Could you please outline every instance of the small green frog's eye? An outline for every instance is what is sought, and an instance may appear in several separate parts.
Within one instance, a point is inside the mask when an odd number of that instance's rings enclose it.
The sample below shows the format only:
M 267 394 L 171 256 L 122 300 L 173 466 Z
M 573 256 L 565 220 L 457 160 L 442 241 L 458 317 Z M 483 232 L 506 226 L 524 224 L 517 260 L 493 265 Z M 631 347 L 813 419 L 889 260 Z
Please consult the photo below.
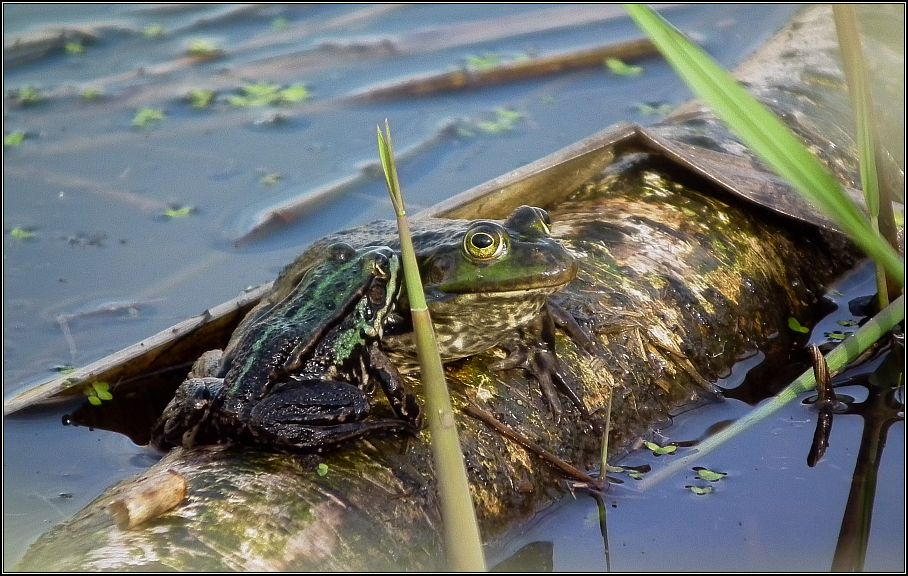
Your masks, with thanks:
M 473 225 L 464 236 L 463 249 L 468 258 L 478 262 L 488 262 L 499 258 L 507 253 L 509 241 L 507 231 L 498 224 L 491 222 L 480 222 Z
M 342 242 L 338 242 L 328 246 L 327 251 L 328 258 L 338 262 L 343 262 L 348 260 L 355 256 L 356 252 L 353 247 L 346 243 Z

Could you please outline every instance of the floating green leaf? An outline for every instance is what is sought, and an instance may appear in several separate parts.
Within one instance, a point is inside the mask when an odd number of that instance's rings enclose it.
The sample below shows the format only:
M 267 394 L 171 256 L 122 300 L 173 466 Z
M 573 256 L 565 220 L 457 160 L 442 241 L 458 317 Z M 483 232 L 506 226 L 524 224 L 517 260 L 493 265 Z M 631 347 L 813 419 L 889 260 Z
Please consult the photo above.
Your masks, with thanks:
M 824 335 L 826 338 L 835 341 L 842 341 L 846 339 L 850 335 L 854 332 L 846 332 L 844 333 L 840 331 L 833 331 L 831 332 L 825 332 Z
M 113 397 L 109 390 L 109 383 L 102 381 L 96 381 L 91 384 L 92 388 L 97 396 L 102 400 L 111 400 Z
M 670 104 L 655 102 L 644 102 L 636 104 L 637 111 L 643 115 L 648 116 L 664 116 L 671 112 L 673 108 Z
M 310 94 L 307 88 L 301 84 L 296 84 L 284 89 L 280 92 L 280 102 L 293 103 L 306 101 L 310 98 Z
M 838 319 L 837 324 L 844 327 L 854 327 L 859 326 L 857 322 L 853 320 L 839 320 Z
M 87 398 L 90 404 L 97 406 L 101 405 L 102 401 L 108 401 L 113 399 L 113 395 L 109 391 L 109 386 L 108 382 L 98 381 L 85 386 L 82 391 Z
M 13 148 L 18 146 L 25 140 L 26 134 L 20 131 L 16 131 L 11 133 L 4 136 L 4 148 Z
M 277 184 L 282 180 L 283 176 L 279 173 L 270 173 L 266 175 L 261 177 L 259 181 L 261 185 L 269 186 L 273 186 Z
M 270 24 L 271 28 L 276 31 L 281 30 L 288 28 L 290 23 L 288 19 L 283 17 L 279 17 L 272 20 Z
M 93 87 L 89 87 L 84 89 L 81 95 L 82 100 L 86 102 L 93 102 L 99 99 L 103 93 L 101 89 Z
M 241 86 L 241 95 L 233 95 L 228 98 L 228 104 L 237 107 L 257 107 L 271 105 L 298 103 L 307 100 L 311 97 L 307 87 L 302 84 L 297 84 L 284 88 L 278 85 L 261 82 Z
M 213 102 L 215 95 L 214 91 L 202 89 L 196 89 L 189 92 L 186 97 L 187 100 L 193 108 L 200 109 L 208 108 Z
M 643 478 L 643 474 L 641 472 L 634 470 L 627 470 L 626 472 L 628 477 L 635 480 L 640 480 Z
M 629 65 L 617 58 L 606 58 L 602 64 L 612 73 L 621 76 L 637 76 L 643 73 L 643 67 L 635 65 Z
M 35 238 L 35 233 L 27 229 L 18 227 L 14 227 L 14 228 L 10 230 L 10 236 L 17 240 L 27 240 Z
M 143 30 L 142 34 L 145 38 L 152 39 L 157 39 L 163 37 L 166 33 L 165 28 L 160 25 L 155 24 L 146 26 Z
M 64 47 L 65 52 L 70 55 L 80 55 L 85 52 L 85 48 L 81 41 L 72 41 L 66 43 Z
M 788 317 L 788 326 L 791 331 L 799 333 L 809 333 L 810 329 L 802 325 L 797 319 L 793 317 Z
M 519 121 L 524 118 L 524 114 L 502 107 L 494 109 L 495 118 L 490 121 L 477 121 L 474 125 L 476 129 L 487 134 L 500 134 L 514 130 Z
M 708 486 L 702 487 L 690 485 L 686 486 L 690 491 L 697 495 L 704 495 L 712 493 L 714 490 L 712 486 Z
M 188 217 L 195 210 L 193 206 L 181 206 L 183 207 L 169 208 L 163 213 L 163 216 L 173 219 L 174 218 L 181 218 Z
M 673 453 L 677 450 L 677 446 L 673 445 L 669 445 L 662 447 L 657 444 L 652 442 L 647 441 L 643 443 L 653 454 L 657 456 L 674 454 Z
M 159 109 L 145 107 L 138 110 L 135 115 L 132 121 L 132 126 L 143 129 L 163 120 L 165 116 L 164 112 Z
M 189 44 L 186 50 L 186 54 L 194 58 L 203 59 L 212 59 L 223 55 L 223 51 L 213 42 L 208 40 L 192 40 Z
M 320 477 L 324 477 L 328 474 L 329 470 L 328 464 L 324 463 L 319 463 L 317 467 L 317 473 Z
M 15 92 L 14 99 L 21 105 L 26 106 L 36 104 L 43 100 L 43 97 L 38 89 L 31 86 L 27 86 L 19 89 Z
M 499 66 L 502 62 L 501 57 L 497 54 L 489 52 L 482 55 L 471 55 L 466 58 L 465 65 L 466 69 L 470 71 L 484 71 L 493 69 Z
M 715 472 L 705 468 L 697 468 L 696 470 L 697 476 L 699 479 L 710 482 L 715 482 L 723 478 L 728 474 L 720 472 Z

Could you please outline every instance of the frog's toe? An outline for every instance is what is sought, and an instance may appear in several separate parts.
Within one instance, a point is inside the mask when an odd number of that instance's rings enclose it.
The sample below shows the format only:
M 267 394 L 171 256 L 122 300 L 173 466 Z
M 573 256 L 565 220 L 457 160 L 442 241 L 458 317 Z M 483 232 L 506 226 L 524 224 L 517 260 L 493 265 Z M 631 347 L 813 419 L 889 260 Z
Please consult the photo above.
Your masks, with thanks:
M 500 371 L 518 368 L 528 368 L 528 355 L 525 347 L 516 346 L 510 347 L 503 345 L 502 347 L 506 350 L 507 354 L 505 358 L 494 363 L 489 367 L 495 371 Z
M 563 374 L 558 360 L 553 351 L 542 349 L 537 349 L 529 356 L 527 369 L 539 384 L 541 392 L 557 423 L 562 412 L 562 405 L 560 401 L 559 392 L 567 397 L 579 412 L 582 417 L 586 418 L 590 415 L 585 405 L 574 390 L 568 383 L 567 379 Z

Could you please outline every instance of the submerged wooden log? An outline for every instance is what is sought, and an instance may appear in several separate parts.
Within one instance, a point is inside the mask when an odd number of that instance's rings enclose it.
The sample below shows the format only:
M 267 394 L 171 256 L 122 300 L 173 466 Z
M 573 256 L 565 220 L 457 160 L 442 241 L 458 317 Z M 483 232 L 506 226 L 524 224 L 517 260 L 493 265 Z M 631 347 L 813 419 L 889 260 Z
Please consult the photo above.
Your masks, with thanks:
M 624 447 L 663 420 L 673 407 L 699 397 L 710 381 L 727 373 L 736 358 L 785 335 L 789 315 L 805 321 L 825 282 L 854 259 L 851 251 L 838 235 L 791 221 L 738 199 L 747 191 L 769 190 L 787 199 L 793 193 L 744 154 L 714 121 L 698 112 L 650 131 L 621 127 L 512 174 L 437 209 L 458 217 L 502 216 L 518 203 L 540 204 L 551 212 L 554 232 L 582 261 L 577 280 L 553 298 L 595 336 L 598 351 L 595 359 L 563 333 L 557 336 L 557 351 L 577 393 L 592 412 L 603 407 L 612 395 L 612 446 Z M 145 474 L 175 473 L 188 482 L 186 502 L 144 525 L 128 531 L 119 530 L 105 508 L 131 487 L 132 481 L 121 483 L 34 544 L 16 568 L 24 570 L 389 570 L 442 568 L 441 540 L 428 430 L 415 437 L 371 437 L 329 454 L 298 455 L 272 454 L 235 446 L 174 450 Z M 600 442 L 592 424 L 567 403 L 565 417 L 554 423 L 533 380 L 519 370 L 493 371 L 489 366 L 504 355 L 495 350 L 446 366 L 455 408 L 474 402 L 539 445 L 581 469 L 595 468 Z M 561 472 L 462 412 L 457 417 L 471 486 L 484 536 L 490 540 L 544 506 L 561 492 Z M 832 43 L 827 12 L 814 8 L 794 24 L 827 57 Z M 804 136 L 819 143 L 831 117 L 823 97 L 795 102 L 798 119 L 821 118 Z M 847 167 L 849 142 L 837 137 L 837 147 L 821 147 L 828 160 Z M 793 216 L 823 224 L 801 205 Z M 738 157 L 731 171 L 718 159 Z

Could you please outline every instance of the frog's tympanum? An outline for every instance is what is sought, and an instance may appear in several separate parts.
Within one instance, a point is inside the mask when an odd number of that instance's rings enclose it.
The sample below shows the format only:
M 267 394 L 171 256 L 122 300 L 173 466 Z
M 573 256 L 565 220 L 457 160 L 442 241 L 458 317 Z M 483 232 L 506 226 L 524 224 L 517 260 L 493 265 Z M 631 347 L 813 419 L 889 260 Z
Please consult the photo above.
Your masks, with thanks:
M 374 431 L 417 431 L 422 421 L 418 402 L 399 373 L 416 367 L 412 328 L 393 223 L 382 222 L 334 235 L 312 246 L 280 274 L 271 292 L 242 320 L 224 351 L 207 352 L 197 362 L 152 430 L 152 442 L 159 447 L 235 441 L 279 450 L 314 451 Z M 549 216 L 541 209 L 521 206 L 504 222 L 491 221 L 423 220 L 414 226 L 413 241 L 443 361 L 478 354 L 500 344 L 512 351 L 501 367 L 524 366 L 535 373 L 556 416 L 561 411 L 553 389 L 554 349 L 552 322 L 546 298 L 572 280 L 578 271 L 573 257 L 549 235 Z M 370 417 L 369 393 L 379 382 L 395 416 L 387 418 Z M 527 351 L 527 345 L 515 346 L 515 333 L 528 330 L 539 332 L 538 345 Z M 557 376 L 556 381 L 583 413 L 582 405 Z

